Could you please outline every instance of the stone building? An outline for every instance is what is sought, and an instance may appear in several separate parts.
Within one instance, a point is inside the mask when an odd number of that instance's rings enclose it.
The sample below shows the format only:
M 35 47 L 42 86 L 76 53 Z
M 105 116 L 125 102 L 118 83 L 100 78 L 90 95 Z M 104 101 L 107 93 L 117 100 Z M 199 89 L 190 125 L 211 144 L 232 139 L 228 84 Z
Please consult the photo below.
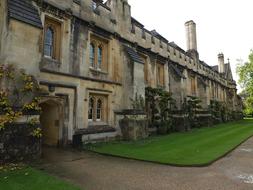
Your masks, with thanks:
M 120 132 L 118 124 L 120 110 L 131 109 L 132 107 L 130 99 L 137 95 L 145 96 L 145 86 L 160 87 L 172 93 L 179 111 L 186 96 L 197 96 L 202 100 L 203 108 L 207 108 L 211 100 L 229 102 L 232 111 L 240 110 L 235 81 L 233 79 L 229 62 L 224 64 L 224 54 L 218 54 L 218 65 L 214 67 L 208 65 L 199 58 L 197 47 L 196 25 L 192 20 L 185 23 L 187 42 L 187 50 L 185 51 L 173 42 L 170 42 L 155 30 L 149 31 L 139 22 L 131 16 L 131 7 L 126 0 L 109 0 L 105 2 L 97 0 L 1 0 L 0 5 L 0 62 L 6 64 L 12 64 L 34 75 L 38 80 L 44 92 L 41 101 L 42 113 L 41 118 L 44 134 L 44 143 L 51 145 L 67 144 L 72 142 L 73 136 L 77 134 L 81 135 L 83 142 L 92 139 L 116 137 Z

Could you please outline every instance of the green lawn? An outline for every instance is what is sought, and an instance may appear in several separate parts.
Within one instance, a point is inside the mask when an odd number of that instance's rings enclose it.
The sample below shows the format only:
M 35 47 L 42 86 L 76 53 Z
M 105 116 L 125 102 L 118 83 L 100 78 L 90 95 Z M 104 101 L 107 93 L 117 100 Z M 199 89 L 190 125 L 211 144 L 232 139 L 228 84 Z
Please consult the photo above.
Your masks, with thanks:
M 253 135 L 253 119 L 245 119 L 245 120 L 223 124 L 221 124 L 208 128 L 196 129 L 186 133 L 176 133 L 164 136 L 151 137 L 146 140 L 144 140 L 133 142 L 116 142 L 93 145 L 88 149 L 100 153 L 116 156 L 161 163 L 167 164 L 187 166 L 194 165 L 204 165 L 209 164 L 220 157 L 224 155 L 251 136 Z
M 28 167 L 29 168 L 25 168 L 12 171 L 0 171 L 0 189 L 3 190 L 80 190 L 80 189 L 68 183 L 51 176 L 41 171 Z

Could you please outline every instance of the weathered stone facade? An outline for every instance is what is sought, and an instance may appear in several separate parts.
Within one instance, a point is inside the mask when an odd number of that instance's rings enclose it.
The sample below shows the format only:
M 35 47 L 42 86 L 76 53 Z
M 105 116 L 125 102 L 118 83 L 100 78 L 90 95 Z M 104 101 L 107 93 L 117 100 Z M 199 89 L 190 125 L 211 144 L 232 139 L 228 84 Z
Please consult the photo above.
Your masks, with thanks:
M 236 84 L 233 79 L 229 63 L 225 64 L 223 54 L 219 55 L 219 67 L 211 67 L 199 59 L 197 47 L 196 24 L 192 21 L 186 22 L 188 48 L 186 52 L 173 42 L 169 42 L 154 30 L 150 31 L 146 30 L 143 25 L 131 17 L 131 8 L 127 0 L 109 0 L 104 3 L 99 0 L 7 0 L 1 0 L 0 5 L 0 61 L 4 63 L 13 64 L 36 76 L 44 92 L 41 105 L 45 114 L 49 111 L 51 115 L 50 120 L 42 120 L 42 126 L 53 130 L 49 137 L 54 144 L 67 144 L 72 142 L 74 136 L 78 135 L 83 140 L 116 136 L 120 134 L 119 120 L 116 113 L 122 110 L 132 108 L 130 98 L 134 98 L 136 94 L 144 96 L 146 86 L 159 87 L 171 92 L 176 101 L 177 109 L 180 110 L 185 99 L 188 95 L 201 97 L 203 108 L 207 109 L 211 100 L 226 101 L 232 111 L 241 111 L 241 106 L 236 89 Z

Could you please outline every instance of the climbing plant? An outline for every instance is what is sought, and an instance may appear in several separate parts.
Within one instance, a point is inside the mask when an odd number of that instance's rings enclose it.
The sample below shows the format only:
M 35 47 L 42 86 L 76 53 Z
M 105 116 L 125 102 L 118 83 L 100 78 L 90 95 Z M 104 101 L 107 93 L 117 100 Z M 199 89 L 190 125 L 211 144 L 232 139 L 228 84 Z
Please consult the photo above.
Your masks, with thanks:
M 15 68 L 13 65 L 8 65 L 0 64 L 0 130 L 4 130 L 7 125 L 11 125 L 15 123 L 20 118 L 28 113 L 35 112 L 39 113 L 41 109 L 39 106 L 39 97 L 38 99 L 40 89 L 38 84 L 35 78 L 31 75 L 29 75 L 23 70 Z M 34 129 L 31 135 L 37 137 L 41 138 L 41 130 L 38 126 L 39 121 L 34 119 L 31 121 L 27 121 L 28 125 L 34 128 Z
M 210 113 L 211 113 L 214 120 L 214 121 L 219 122 L 225 122 L 230 119 L 232 113 L 228 108 L 227 104 L 226 103 L 215 100 L 211 100 L 210 102 L 209 109 Z
M 130 101 L 131 99 L 133 109 L 137 110 L 141 110 L 144 111 L 145 107 L 145 101 L 143 96 L 139 95 L 138 96 L 137 92 L 134 98 L 130 98 Z
M 198 126 L 197 112 L 202 108 L 201 103 L 202 102 L 198 97 L 192 96 L 188 96 L 185 100 L 183 105 L 183 109 L 184 111 L 188 116 L 190 124 L 193 127 Z
M 146 112 L 147 110 L 150 125 L 152 125 L 162 130 L 163 130 L 165 134 L 167 131 L 171 126 L 171 112 L 172 108 L 175 103 L 174 99 L 172 98 L 171 93 L 168 92 L 163 89 L 159 88 L 154 88 L 148 87 L 145 89 L 146 103 Z

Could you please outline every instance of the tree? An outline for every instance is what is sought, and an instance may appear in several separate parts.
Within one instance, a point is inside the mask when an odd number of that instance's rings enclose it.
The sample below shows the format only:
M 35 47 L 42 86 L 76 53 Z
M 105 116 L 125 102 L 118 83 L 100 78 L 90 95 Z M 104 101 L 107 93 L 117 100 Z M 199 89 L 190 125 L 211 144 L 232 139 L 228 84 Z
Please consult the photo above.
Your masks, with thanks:
M 185 111 L 186 111 L 187 114 L 188 112 L 188 116 L 190 123 L 192 126 L 193 127 L 197 126 L 198 125 L 197 121 L 198 123 L 197 116 L 197 112 L 202 108 L 201 103 L 202 101 L 197 97 L 192 96 L 188 96 L 186 101 L 185 102 L 183 106 Z
M 244 104 L 245 108 L 244 109 L 244 113 L 246 113 L 248 115 L 253 115 L 253 50 L 251 50 L 248 58 L 248 62 L 244 63 L 244 64 L 242 63 L 238 64 L 237 69 L 237 73 L 239 76 L 239 83 L 243 89 L 244 95 L 245 93 Z
M 172 127 L 171 126 L 171 110 L 175 102 L 170 93 L 160 88 L 154 88 L 148 87 L 145 89 L 146 103 L 146 108 L 148 115 L 149 120 L 151 125 L 153 125 L 160 129 L 165 133 L 167 132 L 168 128 Z
M 253 96 L 253 50 L 251 50 L 248 59 L 249 59 L 248 62 L 247 62 L 243 64 L 238 64 L 237 69 L 237 73 L 239 76 L 239 83 L 246 92 L 252 96 Z

